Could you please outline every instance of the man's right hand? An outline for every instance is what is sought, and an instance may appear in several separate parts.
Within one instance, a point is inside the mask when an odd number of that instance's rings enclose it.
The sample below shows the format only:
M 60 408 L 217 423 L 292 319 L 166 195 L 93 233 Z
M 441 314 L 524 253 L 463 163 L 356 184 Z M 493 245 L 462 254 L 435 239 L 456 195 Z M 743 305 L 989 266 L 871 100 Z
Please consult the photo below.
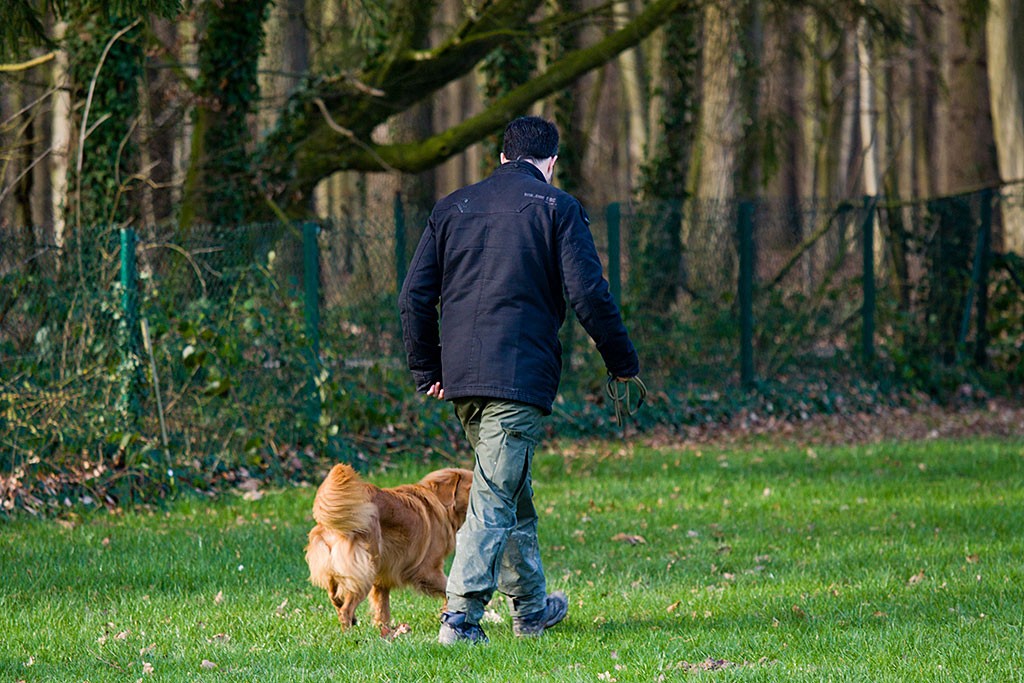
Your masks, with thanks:
M 444 397 L 444 391 L 442 387 L 440 382 L 436 382 L 427 389 L 426 394 L 429 396 L 434 397 L 442 401 Z

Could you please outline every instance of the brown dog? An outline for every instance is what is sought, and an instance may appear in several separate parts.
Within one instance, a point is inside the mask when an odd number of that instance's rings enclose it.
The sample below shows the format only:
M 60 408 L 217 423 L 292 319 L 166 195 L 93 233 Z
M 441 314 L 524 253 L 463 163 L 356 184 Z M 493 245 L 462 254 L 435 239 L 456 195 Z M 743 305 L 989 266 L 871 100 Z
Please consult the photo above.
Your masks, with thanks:
M 391 635 L 390 589 L 409 586 L 429 595 L 444 598 L 447 580 L 443 567 L 444 559 L 454 551 L 456 532 L 465 520 L 473 474 L 465 469 L 443 469 L 430 473 L 418 483 L 383 489 L 364 482 L 350 466 L 338 463 L 331 471 L 318 489 L 313 505 L 313 516 L 317 524 L 309 533 L 306 557 L 312 583 L 325 589 L 336 609 L 343 631 L 355 624 L 355 610 L 369 594 L 374 614 L 373 623 L 380 628 L 382 637 Z

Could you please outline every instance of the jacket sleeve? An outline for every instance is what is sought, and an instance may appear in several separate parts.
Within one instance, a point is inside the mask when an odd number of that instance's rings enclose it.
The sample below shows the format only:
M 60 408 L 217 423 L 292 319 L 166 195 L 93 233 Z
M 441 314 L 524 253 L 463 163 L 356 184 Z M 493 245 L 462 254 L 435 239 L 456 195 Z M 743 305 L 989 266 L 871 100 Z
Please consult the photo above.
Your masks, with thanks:
M 403 340 L 407 356 L 407 362 L 419 391 L 426 391 L 433 383 L 442 381 L 441 349 L 440 344 L 437 307 L 441 286 L 441 269 L 438 256 L 434 224 L 432 218 L 428 223 L 415 252 L 399 297 L 399 309 L 403 333 Z
M 564 284 L 570 304 L 584 328 L 594 341 L 609 373 L 618 377 L 634 377 L 640 372 L 638 355 L 623 323 L 620 312 L 611 295 L 589 227 L 589 219 L 579 202 L 573 199 L 560 208 L 557 221 L 558 249 Z

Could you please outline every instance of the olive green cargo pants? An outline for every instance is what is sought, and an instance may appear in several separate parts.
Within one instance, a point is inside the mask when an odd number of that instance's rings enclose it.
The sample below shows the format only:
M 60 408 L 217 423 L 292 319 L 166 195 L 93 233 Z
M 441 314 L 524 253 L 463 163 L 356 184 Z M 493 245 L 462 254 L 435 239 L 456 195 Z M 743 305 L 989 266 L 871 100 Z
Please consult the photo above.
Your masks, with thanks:
M 464 398 L 454 400 L 456 413 L 475 452 L 474 476 L 466 520 L 457 535 L 456 550 L 447 585 L 448 612 L 465 612 L 467 622 L 477 624 L 496 589 L 511 598 L 511 616 L 524 616 L 546 608 L 546 588 L 537 535 L 537 516 L 532 500 L 531 469 L 535 446 L 540 439 L 543 413 L 538 407 L 516 402 L 483 398 Z

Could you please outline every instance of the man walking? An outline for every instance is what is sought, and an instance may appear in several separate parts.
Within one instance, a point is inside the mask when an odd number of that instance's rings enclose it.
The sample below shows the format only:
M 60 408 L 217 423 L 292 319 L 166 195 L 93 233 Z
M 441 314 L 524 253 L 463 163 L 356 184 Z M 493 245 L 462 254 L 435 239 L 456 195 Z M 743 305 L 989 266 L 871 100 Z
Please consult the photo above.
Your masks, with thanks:
M 538 635 L 564 619 L 569 605 L 564 592 L 548 594 L 540 556 L 531 479 L 533 452 L 542 435 L 542 418 L 550 414 L 560 379 L 562 355 L 557 333 L 566 315 L 565 296 L 596 345 L 611 376 L 624 380 L 639 374 L 639 360 L 605 280 L 584 209 L 574 197 L 550 185 L 560 140 L 554 123 L 533 116 L 514 119 L 505 129 L 500 165 L 489 178 L 451 194 L 435 205 L 412 261 L 399 300 L 408 363 L 420 392 L 452 402 L 476 458 L 467 519 L 457 535 L 456 551 L 447 586 L 448 601 L 439 634 L 440 643 L 487 642 L 479 621 L 495 589 L 508 596 L 516 636 Z

